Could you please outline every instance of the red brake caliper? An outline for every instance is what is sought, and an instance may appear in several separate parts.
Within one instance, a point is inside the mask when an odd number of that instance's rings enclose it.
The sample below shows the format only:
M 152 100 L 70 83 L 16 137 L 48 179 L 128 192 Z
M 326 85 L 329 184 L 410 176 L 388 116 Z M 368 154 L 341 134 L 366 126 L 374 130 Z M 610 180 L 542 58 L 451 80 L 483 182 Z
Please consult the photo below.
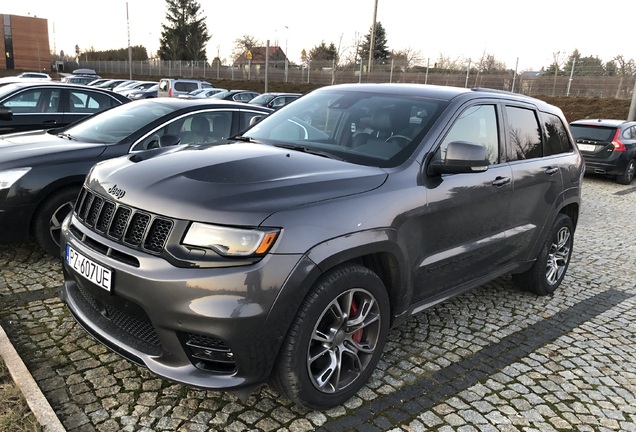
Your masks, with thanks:
M 356 343 L 360 343 L 362 338 L 363 330 L 364 329 L 359 329 L 352 334 L 352 338 Z M 356 316 L 358 309 L 357 302 L 354 300 L 351 305 L 350 312 L 350 317 L 352 317 Z

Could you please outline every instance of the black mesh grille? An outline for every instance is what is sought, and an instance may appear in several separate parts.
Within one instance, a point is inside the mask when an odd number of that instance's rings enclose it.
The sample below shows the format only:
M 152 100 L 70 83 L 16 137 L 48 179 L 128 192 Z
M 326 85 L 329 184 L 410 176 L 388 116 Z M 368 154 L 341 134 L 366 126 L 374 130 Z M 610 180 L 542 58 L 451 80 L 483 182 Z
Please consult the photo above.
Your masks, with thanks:
M 157 253 L 161 252 L 164 245 L 172 228 L 172 222 L 160 219 L 155 219 L 146 238 L 146 243 L 144 244 L 144 248 Z
M 145 232 L 150 220 L 150 216 L 147 214 L 137 212 L 133 216 L 130 222 L 127 234 L 124 239 L 125 242 L 134 246 L 139 246 L 141 243 Z
M 105 202 L 101 213 L 95 225 L 96 230 L 102 233 L 106 231 L 111 221 L 112 217 L 114 213 L 115 207 L 114 203 L 110 202 Z
M 111 305 L 104 304 L 98 300 L 90 293 L 80 285 L 76 285 L 79 291 L 88 304 L 100 314 L 129 335 L 146 346 L 145 351 L 149 351 L 150 354 L 159 354 L 161 345 L 160 339 L 146 314 L 137 308 L 137 313 L 143 315 L 140 317 L 135 317 L 126 313 Z
M 216 338 L 211 337 L 192 333 L 188 333 L 188 345 L 228 352 L 230 351 L 229 347 L 222 341 Z
M 133 248 L 157 255 L 163 251 L 175 222 L 171 220 L 129 207 L 117 204 L 116 202 L 98 195 L 89 190 L 84 188 L 80 193 L 75 211 L 76 217 L 88 228 L 100 234 L 106 234 L 110 239 Z
M 113 323 L 123 330 L 135 337 L 154 346 L 161 346 L 159 338 L 152 325 L 149 321 L 143 321 L 128 315 L 108 305 L 106 307 L 107 314 Z
M 122 238 L 125 231 L 126 226 L 131 213 L 131 209 L 124 207 L 119 207 L 116 211 L 114 219 L 109 231 L 108 235 L 116 239 Z

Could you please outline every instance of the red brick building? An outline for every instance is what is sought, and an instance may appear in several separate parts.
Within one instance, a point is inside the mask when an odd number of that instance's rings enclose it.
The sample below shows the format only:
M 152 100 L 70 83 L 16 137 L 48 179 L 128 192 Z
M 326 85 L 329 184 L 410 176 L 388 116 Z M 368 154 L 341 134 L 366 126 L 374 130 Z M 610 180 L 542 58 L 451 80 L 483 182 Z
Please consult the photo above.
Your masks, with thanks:
M 0 36 L 0 48 L 4 54 L 2 59 L 0 59 L 0 69 L 11 69 L 29 71 L 41 71 L 50 69 L 51 58 L 49 42 L 48 20 L 40 18 L 1 14 L 0 17 L 3 28 L 2 38 Z

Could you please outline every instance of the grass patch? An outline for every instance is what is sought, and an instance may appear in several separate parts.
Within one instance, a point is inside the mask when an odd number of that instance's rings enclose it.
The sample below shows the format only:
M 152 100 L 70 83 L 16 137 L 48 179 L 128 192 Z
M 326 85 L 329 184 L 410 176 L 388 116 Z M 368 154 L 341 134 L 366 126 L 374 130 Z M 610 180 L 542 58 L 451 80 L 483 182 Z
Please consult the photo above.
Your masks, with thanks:
M 12 379 L 8 369 L 2 358 L 0 358 L 0 431 L 25 432 L 40 432 L 42 429 L 34 415 L 29 408 L 20 390 L 15 384 Z

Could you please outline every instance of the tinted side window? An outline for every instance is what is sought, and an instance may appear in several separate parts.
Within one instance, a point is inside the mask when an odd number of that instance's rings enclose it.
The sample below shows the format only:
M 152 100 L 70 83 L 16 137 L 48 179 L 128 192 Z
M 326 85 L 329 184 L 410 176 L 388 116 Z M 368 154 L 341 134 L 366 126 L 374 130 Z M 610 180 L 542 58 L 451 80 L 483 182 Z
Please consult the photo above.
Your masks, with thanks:
M 113 105 L 114 99 L 104 94 L 80 90 L 73 90 L 70 97 L 71 101 L 70 112 L 95 113 L 110 107 Z
M 567 153 L 572 151 L 572 143 L 571 143 L 565 127 L 559 117 L 555 115 L 541 112 L 540 115 L 545 127 L 546 137 L 546 141 L 544 149 L 544 154 L 547 156 L 562 153 Z
M 488 150 L 488 156 L 491 164 L 495 164 L 499 162 L 499 136 L 497 124 L 496 110 L 494 105 L 477 105 L 469 108 L 460 115 L 451 128 L 441 144 L 441 157 L 444 158 L 445 152 L 449 143 L 455 141 L 465 141 L 484 145 Z
M 43 91 L 38 89 L 39 90 L 29 90 L 21 92 L 14 96 L 12 96 L 4 101 L 3 104 L 6 108 L 10 108 L 15 113 L 29 113 L 42 112 L 44 109 L 44 104 L 39 102 L 43 97 Z
M 197 83 L 189 82 L 175 82 L 174 87 L 175 90 L 182 92 L 189 92 L 195 90 L 199 88 Z
M 505 109 L 506 113 L 508 136 L 509 150 L 509 156 L 510 160 L 521 160 L 542 157 L 542 148 L 541 129 L 534 110 L 516 107 L 506 106 Z
M 623 132 L 622 136 L 623 138 L 628 140 L 632 140 L 636 139 L 636 126 L 634 126 L 629 128 L 628 128 Z

